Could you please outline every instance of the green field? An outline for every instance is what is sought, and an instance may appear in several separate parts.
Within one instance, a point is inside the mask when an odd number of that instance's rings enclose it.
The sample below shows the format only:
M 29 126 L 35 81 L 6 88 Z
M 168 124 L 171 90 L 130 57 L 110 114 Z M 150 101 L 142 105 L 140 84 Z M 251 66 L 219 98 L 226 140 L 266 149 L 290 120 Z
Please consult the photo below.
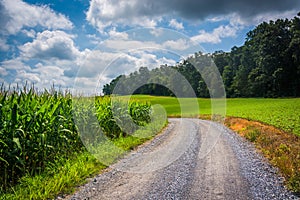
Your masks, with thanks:
M 300 98 L 271 99 L 259 98 L 235 98 L 233 99 L 226 99 L 226 116 L 231 116 L 245 118 L 251 120 L 259 121 L 276 127 L 286 131 L 291 132 L 295 134 L 300 135 Z M 143 95 L 136 95 L 131 97 L 134 99 L 138 99 L 144 101 L 150 101 L 152 105 L 159 104 L 165 107 L 167 113 L 169 117 L 176 116 L 181 116 L 181 112 L 179 104 L 177 99 L 173 97 L 159 97 Z M 187 98 L 183 98 L 179 100 L 185 103 L 185 112 L 182 114 L 185 116 L 195 116 L 200 114 L 202 115 L 211 114 L 211 99 L 198 98 L 199 110 L 195 108 L 191 102 L 196 99 Z

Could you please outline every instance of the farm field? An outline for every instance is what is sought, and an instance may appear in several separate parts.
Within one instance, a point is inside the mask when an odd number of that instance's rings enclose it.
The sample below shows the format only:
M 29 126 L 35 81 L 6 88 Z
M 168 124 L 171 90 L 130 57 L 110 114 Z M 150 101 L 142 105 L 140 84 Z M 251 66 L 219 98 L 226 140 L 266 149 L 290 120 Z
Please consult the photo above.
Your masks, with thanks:
M 42 199 L 53 198 L 55 194 L 65 191 L 86 177 L 98 172 L 113 162 L 129 150 L 151 138 L 165 126 L 166 120 L 156 119 L 159 115 L 151 116 L 152 111 L 149 103 L 131 101 L 127 104 L 121 100 L 115 100 L 113 105 L 110 97 L 99 98 L 73 97 L 68 91 L 64 92 L 53 90 L 38 92 L 33 87 L 29 88 L 24 87 L 10 91 L 0 86 L 0 171 L 1 175 L 0 182 L 0 199 Z M 94 157 L 86 152 L 92 148 L 95 156 L 102 156 L 106 162 L 97 162 Z M 113 106 L 117 112 L 117 119 L 112 114 Z M 117 125 L 116 120 L 120 123 L 126 121 L 122 127 Z M 63 174 L 61 168 L 68 169 Z M 127 123 L 131 119 L 135 123 Z M 141 126 L 128 126 L 134 124 Z M 100 126 L 103 134 L 99 132 Z M 6 192 L 11 193 L 4 196 Z M 53 177 L 53 173 L 58 175 Z
M 226 116 L 230 116 L 243 118 L 251 120 L 258 121 L 274 126 L 285 131 L 293 133 L 300 136 L 300 98 L 269 99 L 269 98 L 230 98 L 226 100 Z M 173 97 L 161 97 L 142 95 L 135 95 L 130 98 L 151 102 L 152 105 L 157 104 L 161 104 L 165 108 L 167 113 L 169 117 L 181 116 L 181 112 L 179 104 L 177 99 Z M 187 98 L 183 98 L 182 101 L 186 104 L 185 111 L 189 113 L 182 114 L 185 116 L 198 116 L 200 111 L 200 115 L 207 115 L 211 114 L 211 99 L 198 98 L 199 110 L 196 110 L 191 103 L 193 99 Z
M 97 123 L 101 126 L 104 133 L 116 146 L 126 151 L 130 150 L 152 137 L 164 126 L 165 118 L 156 119 L 154 123 L 147 124 L 156 116 L 156 108 L 151 110 L 150 105 L 159 104 L 165 108 L 168 117 L 197 117 L 201 115 L 206 117 L 211 114 L 211 107 L 212 103 L 210 99 L 203 99 L 162 97 L 143 95 L 133 95 L 128 106 L 121 98 L 113 103 L 109 97 L 89 98 L 72 98 L 68 92 L 64 93 L 59 91 L 45 91 L 39 94 L 32 88 L 25 88 L 18 91 L 7 91 L 3 87 L 0 91 L 0 109 L 1 113 L 0 140 L 0 170 L 5 176 L 1 177 L 0 199 L 27 199 L 52 198 L 57 194 L 64 192 L 70 192 L 77 183 L 82 183 L 82 177 L 88 177 L 109 165 L 123 153 L 116 151 L 106 151 L 105 148 L 98 150 L 102 157 L 110 157 L 105 164 L 100 163 L 86 151 L 86 142 L 84 146 L 78 133 L 82 131 L 94 130 L 91 123 L 74 124 L 74 117 L 86 120 L 92 115 L 96 114 Z M 300 136 L 300 99 L 240 99 L 227 99 L 226 115 L 238 117 L 263 122 Z M 135 134 L 128 137 L 116 124 L 116 120 L 126 121 L 130 115 L 135 123 L 146 128 L 135 132 L 135 127 L 129 126 L 123 128 Z M 287 169 L 291 172 L 287 178 L 292 177 L 291 185 L 298 181 L 299 176 L 294 174 L 295 169 L 298 169 L 298 162 L 291 167 L 283 165 L 282 169 Z M 112 108 L 117 105 L 121 105 L 118 111 L 118 119 L 113 117 Z M 181 113 L 179 102 L 181 102 L 185 112 Z M 293 160 L 298 155 L 296 151 L 295 156 L 288 156 Z M 276 153 L 275 159 L 283 160 Z M 195 108 L 195 102 L 199 103 L 199 109 Z M 297 191 L 298 186 L 289 187 Z M 217 104 L 225 100 L 216 100 Z M 278 152 L 271 149 L 267 152 Z M 56 172 L 57 176 L 50 178 Z M 45 179 L 48 184 L 42 184 Z M 50 183 L 54 187 L 47 187 Z M 8 189 L 15 185 L 13 190 Z M 94 109 L 95 113 L 89 113 Z M 290 149 L 297 150 L 291 146 Z M 10 192 L 5 195 L 5 191 Z M 129 105 L 129 114 L 127 109 Z M 81 173 L 77 172 L 79 168 Z

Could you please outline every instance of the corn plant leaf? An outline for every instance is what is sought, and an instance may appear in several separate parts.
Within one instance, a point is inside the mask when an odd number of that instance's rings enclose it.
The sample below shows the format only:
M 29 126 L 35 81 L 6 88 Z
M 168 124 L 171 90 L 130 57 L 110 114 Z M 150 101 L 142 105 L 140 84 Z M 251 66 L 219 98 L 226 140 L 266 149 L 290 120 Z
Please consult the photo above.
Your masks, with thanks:
M 21 145 L 19 139 L 20 138 L 13 138 L 13 142 L 15 142 L 20 150 L 21 148 L 22 150 Z
M 1 157 L 0 156 L 0 161 L 2 161 L 6 163 L 8 166 L 9 164 L 6 160 Z

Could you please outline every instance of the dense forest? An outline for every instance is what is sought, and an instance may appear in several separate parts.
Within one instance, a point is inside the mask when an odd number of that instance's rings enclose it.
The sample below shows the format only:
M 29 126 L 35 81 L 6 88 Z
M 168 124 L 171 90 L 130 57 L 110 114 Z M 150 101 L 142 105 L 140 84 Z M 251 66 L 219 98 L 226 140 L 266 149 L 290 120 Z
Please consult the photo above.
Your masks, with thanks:
M 167 87 L 174 85 L 186 87 L 178 76 L 178 71 L 187 80 L 197 97 L 207 97 L 211 96 L 211 88 L 219 87 L 220 83 L 215 83 L 222 79 L 224 85 L 227 97 L 300 97 L 300 13 L 291 20 L 285 19 L 279 19 L 275 21 L 264 22 L 259 25 L 253 30 L 247 33 L 245 43 L 240 47 L 233 47 L 230 52 L 217 51 L 211 54 L 206 54 L 198 52 L 177 64 L 176 66 L 168 66 L 164 65 L 152 70 L 142 67 L 137 71 L 127 76 L 123 75 L 119 76 L 103 87 L 103 94 L 108 95 L 115 93 L 114 89 L 118 82 L 122 82 L 117 90 L 117 94 L 129 94 L 129 92 L 137 94 L 145 94 L 171 96 L 176 95 Z M 219 72 L 219 77 L 213 77 L 210 69 L 212 64 L 207 60 L 213 60 Z M 138 85 L 143 83 L 148 80 L 147 84 L 137 88 L 133 91 L 130 91 L 125 88 L 135 88 L 133 84 Z M 181 93 L 181 96 L 189 96 L 190 93 Z M 196 67 L 197 63 L 201 63 L 200 69 Z M 181 88 L 184 91 L 189 88 Z M 203 63 L 208 63 L 204 67 Z

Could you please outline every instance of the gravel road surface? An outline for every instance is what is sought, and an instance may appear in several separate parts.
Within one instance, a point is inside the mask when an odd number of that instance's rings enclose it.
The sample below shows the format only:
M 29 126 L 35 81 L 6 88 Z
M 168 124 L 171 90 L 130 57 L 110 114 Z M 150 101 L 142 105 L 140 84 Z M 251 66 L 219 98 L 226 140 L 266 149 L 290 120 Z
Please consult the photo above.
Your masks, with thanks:
M 236 134 L 222 125 L 213 122 L 195 119 L 183 119 L 169 119 L 169 125 L 164 131 L 153 139 L 129 154 L 123 159 L 109 168 L 103 173 L 93 178 L 90 182 L 85 185 L 80 187 L 78 192 L 71 196 L 67 196 L 66 199 L 110 199 L 221 199 L 243 199 L 300 199 L 284 189 L 283 182 L 283 178 L 277 175 L 277 170 L 271 166 L 262 156 L 257 153 L 252 145 Z

